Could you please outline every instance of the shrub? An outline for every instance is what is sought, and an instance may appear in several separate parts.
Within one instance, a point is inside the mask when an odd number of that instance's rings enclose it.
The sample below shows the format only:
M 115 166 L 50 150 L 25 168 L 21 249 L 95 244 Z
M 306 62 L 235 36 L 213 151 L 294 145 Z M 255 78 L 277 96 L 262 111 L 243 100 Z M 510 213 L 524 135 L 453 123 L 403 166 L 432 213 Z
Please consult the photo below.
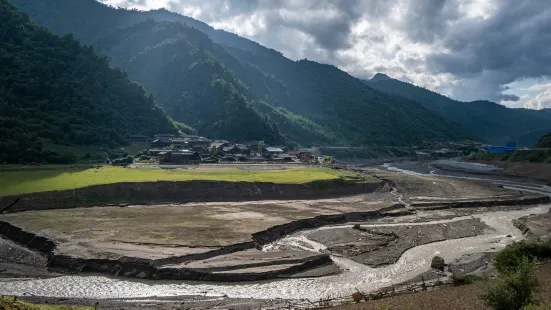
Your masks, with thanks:
M 532 244 L 520 243 L 514 244 L 508 247 L 498 254 L 495 259 L 495 266 L 500 273 L 514 272 L 525 257 L 532 260 L 536 258 L 551 258 L 551 241 Z
M 125 166 L 133 163 L 134 159 L 132 156 L 127 156 L 125 157 L 116 159 L 112 161 L 112 165 L 119 166 Z
M 332 156 L 324 156 L 323 159 L 323 163 L 328 164 L 334 164 L 335 162 L 334 157 Z
M 482 298 L 488 306 L 495 310 L 507 310 L 520 309 L 524 306 L 530 304 L 533 300 L 533 292 L 538 285 L 537 279 L 534 273 L 534 263 L 527 257 L 522 257 L 515 270 L 510 269 L 502 273 L 497 284 L 489 288 L 482 296 Z
M 526 306 L 523 307 L 522 310 L 551 310 L 551 303 L 543 303 L 541 304 L 530 304 Z
M 530 304 L 526 306 L 523 307 L 522 310 L 551 310 L 551 303 L 545 303 L 543 304 Z
M 453 274 L 453 277 L 454 285 L 458 286 L 471 284 L 475 282 L 476 277 L 471 275 L 459 274 Z

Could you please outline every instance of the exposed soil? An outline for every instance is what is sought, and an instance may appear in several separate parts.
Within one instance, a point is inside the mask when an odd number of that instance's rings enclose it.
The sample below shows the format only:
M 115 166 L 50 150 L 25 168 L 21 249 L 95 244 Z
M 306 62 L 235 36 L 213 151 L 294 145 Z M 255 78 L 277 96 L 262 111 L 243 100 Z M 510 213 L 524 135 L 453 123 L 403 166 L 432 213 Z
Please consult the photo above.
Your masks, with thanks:
M 404 194 L 407 199 L 415 201 L 448 200 L 458 200 L 456 199 L 466 200 L 496 198 L 513 198 L 521 196 L 519 192 L 506 189 L 491 184 L 466 180 L 438 177 L 416 174 L 405 174 L 379 170 L 374 170 L 368 169 L 368 171 L 383 179 L 389 180 L 395 184 L 400 193 Z
M 474 236 L 482 234 L 489 227 L 477 219 L 471 219 L 438 224 L 412 226 L 408 225 L 389 227 L 362 227 L 358 229 L 350 228 L 319 230 L 309 235 L 308 238 L 326 245 L 331 252 L 341 255 L 368 266 L 376 267 L 395 263 L 406 250 L 424 244 L 440 241 Z
M 519 177 L 543 182 L 547 184 L 547 185 L 551 185 L 551 163 L 537 163 L 521 162 L 499 161 L 471 160 L 469 162 L 481 163 L 484 164 L 493 165 L 501 169 L 497 171 L 487 172 L 489 174 L 499 176 L 515 177 Z
M 537 241 L 535 240 L 547 241 L 551 240 L 551 211 L 545 214 L 531 215 L 527 216 L 514 221 L 515 226 L 521 230 L 525 234 L 529 241 Z
M 116 207 L 101 207 L 21 212 L 1 215 L 0 220 L 8 222 L 25 230 L 37 233 L 57 241 L 62 246 L 58 248 L 61 253 L 82 257 L 111 258 L 118 255 L 151 257 L 181 255 L 193 252 L 208 251 L 210 247 L 217 247 L 250 241 L 253 233 L 298 219 L 311 218 L 317 216 L 376 210 L 392 204 L 392 196 L 387 192 L 341 198 L 318 200 L 272 201 L 209 203 L 193 203 L 180 205 L 130 206 L 124 208 Z

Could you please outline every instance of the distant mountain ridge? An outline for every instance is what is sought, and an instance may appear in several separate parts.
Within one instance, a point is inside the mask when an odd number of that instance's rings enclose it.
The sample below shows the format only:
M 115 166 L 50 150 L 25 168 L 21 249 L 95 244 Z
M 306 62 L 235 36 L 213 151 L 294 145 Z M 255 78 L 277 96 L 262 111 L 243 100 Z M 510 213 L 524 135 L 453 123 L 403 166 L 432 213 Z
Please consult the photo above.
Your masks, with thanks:
M 426 140 L 458 140 L 475 138 L 456 124 L 426 109 L 419 104 L 400 97 L 389 95 L 367 86 L 360 81 L 335 67 L 304 60 L 296 62 L 283 57 L 281 53 L 230 33 L 213 28 L 193 19 L 163 10 L 144 12 L 111 8 L 92 0 L 13 0 L 14 4 L 37 22 L 46 26 L 61 34 L 69 32 L 109 56 L 113 64 L 119 66 L 149 90 L 172 118 L 193 126 L 202 134 L 232 139 L 260 139 L 280 141 L 280 133 L 287 139 L 305 145 L 411 145 Z
M 509 141 L 517 141 L 520 147 L 533 147 L 544 133 L 551 131 L 551 113 L 547 111 L 539 111 L 527 109 L 512 109 L 493 102 L 487 101 L 460 102 L 418 86 L 391 78 L 383 74 L 377 73 L 373 79 L 364 81 L 367 85 L 384 92 L 419 102 L 428 109 L 434 111 L 451 120 L 456 122 L 476 136 L 492 144 L 503 144 Z
M 110 68 L 106 57 L 97 55 L 91 46 L 83 46 L 70 35 L 60 37 L 30 21 L 6 0 L 0 0 L 0 81 L 0 162 L 19 163 L 42 162 L 67 163 L 69 159 L 60 154 L 43 151 L 41 146 L 44 141 L 67 145 L 89 144 L 113 147 L 122 145 L 129 141 L 130 135 L 152 135 L 159 132 L 168 133 L 177 133 L 178 129 L 173 122 L 140 85 L 130 80 L 126 74 L 119 69 Z

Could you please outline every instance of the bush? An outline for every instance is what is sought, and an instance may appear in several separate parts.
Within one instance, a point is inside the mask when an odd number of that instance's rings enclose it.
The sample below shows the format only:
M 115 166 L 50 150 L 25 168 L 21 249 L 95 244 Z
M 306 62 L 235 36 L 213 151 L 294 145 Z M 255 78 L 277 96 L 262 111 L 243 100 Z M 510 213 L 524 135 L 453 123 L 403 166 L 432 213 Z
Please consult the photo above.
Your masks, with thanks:
M 532 244 L 521 243 L 513 244 L 505 249 L 496 256 L 494 265 L 500 273 L 507 273 L 516 270 L 525 257 L 532 260 L 536 258 L 551 258 L 551 241 Z
M 482 298 L 488 306 L 495 310 L 509 310 L 520 309 L 533 301 L 533 293 L 538 284 L 534 271 L 534 263 L 527 257 L 522 257 L 515 270 L 510 269 L 502 273 L 497 284 L 489 288 L 482 296 Z
M 471 284 L 475 282 L 476 277 L 471 275 L 461 274 L 453 274 L 453 277 L 454 285 L 458 286 Z
M 335 162 L 334 157 L 332 156 L 324 156 L 323 159 L 323 163 L 328 164 L 334 164 Z
M 125 157 L 116 159 L 112 161 L 112 165 L 119 166 L 125 166 L 133 163 L 134 159 L 132 156 L 127 156 Z

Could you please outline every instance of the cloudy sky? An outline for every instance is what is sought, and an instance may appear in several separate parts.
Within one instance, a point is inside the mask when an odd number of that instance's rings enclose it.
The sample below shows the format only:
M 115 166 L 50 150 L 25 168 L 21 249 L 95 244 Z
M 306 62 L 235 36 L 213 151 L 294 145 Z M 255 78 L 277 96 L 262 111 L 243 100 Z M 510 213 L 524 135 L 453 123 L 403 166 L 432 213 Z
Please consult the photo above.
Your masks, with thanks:
M 551 108 L 551 11 L 551 1 L 541 0 L 99 0 L 105 3 L 122 7 L 144 9 L 165 8 L 203 21 L 214 27 L 236 33 L 282 52 L 291 59 L 307 59 L 333 64 L 359 78 L 369 78 L 378 72 L 434 90 L 463 101 L 483 99 L 499 102 L 511 107 Z

